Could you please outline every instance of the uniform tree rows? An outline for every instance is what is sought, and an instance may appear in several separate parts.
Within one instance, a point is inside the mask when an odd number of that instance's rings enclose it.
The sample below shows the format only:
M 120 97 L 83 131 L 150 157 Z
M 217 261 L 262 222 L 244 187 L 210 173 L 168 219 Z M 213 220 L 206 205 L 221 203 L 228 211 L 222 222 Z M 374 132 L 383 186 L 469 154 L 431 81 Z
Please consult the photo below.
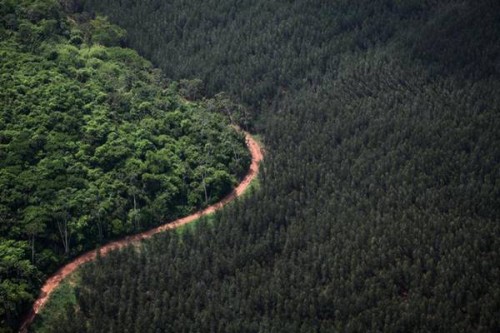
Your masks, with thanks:
M 205 93 L 214 94 L 223 90 L 251 110 L 262 110 L 253 125 L 264 134 L 267 152 L 259 190 L 215 216 L 215 221 L 202 223 L 192 230 L 163 234 L 137 248 L 126 249 L 85 267 L 64 311 L 49 308 L 39 319 L 34 331 L 101 332 L 408 332 L 496 332 L 500 326 L 498 311 L 500 304 L 500 220 L 500 136 L 499 3 L 494 1 L 251 1 L 89 1 L 74 10 L 96 10 L 128 30 L 128 42 L 175 78 L 203 78 Z

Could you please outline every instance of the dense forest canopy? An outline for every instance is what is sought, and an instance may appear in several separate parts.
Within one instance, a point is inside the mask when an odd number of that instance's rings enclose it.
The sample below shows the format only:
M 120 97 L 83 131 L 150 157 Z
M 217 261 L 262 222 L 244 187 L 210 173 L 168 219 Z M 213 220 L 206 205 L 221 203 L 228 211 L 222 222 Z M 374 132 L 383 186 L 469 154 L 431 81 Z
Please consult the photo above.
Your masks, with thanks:
M 253 0 L 69 0 L 1 1 L 0 27 L 2 70 L 2 109 L 0 164 L 2 168 L 1 229 L 2 319 L 11 324 L 34 292 L 32 281 L 40 274 L 31 261 L 30 245 L 35 244 L 36 265 L 55 266 L 65 249 L 58 227 L 69 214 L 76 225 L 93 225 L 88 238 L 99 243 L 99 221 L 107 222 L 104 237 L 112 237 L 115 224 L 129 232 L 153 214 L 154 207 L 167 214 L 181 213 L 186 202 L 201 206 L 206 200 L 199 178 L 208 167 L 193 163 L 189 186 L 171 179 L 182 167 L 170 165 L 187 133 L 194 148 L 181 150 L 195 161 L 216 151 L 225 152 L 211 161 L 213 169 L 238 176 L 246 162 L 241 139 L 223 125 L 223 119 L 205 109 L 220 111 L 241 124 L 263 133 L 267 152 L 259 190 L 195 228 L 167 234 L 87 265 L 47 308 L 32 329 L 39 332 L 261 332 L 359 332 L 368 331 L 497 332 L 500 326 L 500 67 L 500 2 L 493 0 L 334 0 Z M 145 170 L 141 181 L 148 183 L 167 173 L 166 187 L 153 186 L 150 194 L 129 171 Z M 162 146 L 168 155 L 135 155 L 150 145 L 136 147 L 143 139 Z M 165 82 L 149 63 L 121 46 L 130 45 L 178 83 Z M 170 194 L 173 186 L 187 195 L 182 199 L 170 196 L 168 205 L 154 199 Z M 59 203 L 49 217 L 45 207 L 67 196 L 74 204 Z M 75 229 L 69 248 L 77 251 L 80 229 Z M 218 177 L 221 191 L 236 178 Z M 74 212 L 87 207 L 93 215 L 82 219 Z M 87 201 L 79 199 L 81 190 L 90 192 Z M 207 126 L 205 136 L 197 136 L 201 125 Z M 61 11 L 61 6 L 73 15 L 69 21 Z M 212 100 L 198 101 L 202 94 L 214 96 Z M 51 165 L 45 159 L 60 154 Z M 19 172 L 16 179 L 5 173 Z M 40 181 L 32 178 L 42 170 Z
M 227 98 L 221 95 L 214 99 L 200 99 L 195 81 L 170 82 L 166 80 L 161 72 L 131 49 L 123 48 L 126 32 L 102 16 L 68 15 L 57 1 L 46 0 L 30 1 L 0 1 L 0 4 L 0 244 L 0 331 L 15 326 L 34 298 L 47 273 L 51 273 L 64 261 L 107 240 L 143 230 L 186 214 L 216 201 L 228 193 L 249 166 L 249 154 L 245 147 L 244 136 L 229 126 L 229 118 L 224 116 L 233 106 Z
M 35 331 L 100 332 L 222 331 L 227 332 L 348 332 L 379 331 L 494 332 L 499 330 L 500 288 L 500 131 L 500 2 L 491 0 L 403 1 L 382 0 L 328 1 L 275 1 L 89 0 L 73 9 L 100 13 L 127 30 L 127 42 L 163 69 L 169 78 L 202 78 L 206 94 L 225 91 L 259 116 L 254 124 L 264 135 L 268 153 L 258 193 L 217 215 L 214 224 L 202 224 L 190 232 L 167 234 L 143 245 L 140 250 L 128 249 L 84 268 L 79 285 L 69 291 L 71 301 L 63 312 L 53 307 L 40 317 Z
M 174 1 L 146 0 L 86 0 L 84 8 L 104 13 L 127 30 L 129 44 L 162 68 L 167 76 L 178 79 L 201 78 L 205 83 L 207 93 L 216 94 L 222 90 L 230 93 L 258 112 L 260 105 L 289 90 L 326 82 L 339 75 L 340 60 L 354 53 L 362 53 L 386 47 L 397 47 L 396 52 L 407 52 L 399 61 L 421 62 L 433 73 L 473 76 L 498 74 L 499 36 L 498 3 L 494 0 L 463 1 L 451 0 L 444 1 L 378 0 L 293 1 L 283 0 L 274 1 L 210 0 Z

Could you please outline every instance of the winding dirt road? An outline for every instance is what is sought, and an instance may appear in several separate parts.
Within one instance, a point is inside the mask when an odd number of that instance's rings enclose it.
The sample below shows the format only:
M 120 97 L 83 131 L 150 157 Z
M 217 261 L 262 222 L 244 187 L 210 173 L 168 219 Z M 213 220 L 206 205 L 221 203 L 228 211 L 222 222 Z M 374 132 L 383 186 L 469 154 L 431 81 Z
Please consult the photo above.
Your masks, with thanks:
M 100 248 L 100 255 L 104 256 L 110 252 L 138 242 L 151 237 L 155 234 L 180 227 L 196 220 L 201 217 L 212 213 L 220 209 L 237 197 L 242 195 L 256 177 L 259 170 L 259 165 L 263 158 L 263 154 L 260 145 L 253 139 L 249 133 L 245 132 L 247 146 L 251 153 L 252 159 L 251 165 L 249 170 L 242 182 L 226 197 L 217 203 L 193 214 L 162 225 L 155 228 L 132 236 L 128 236 L 122 239 L 108 243 Z M 95 260 L 97 256 L 97 250 L 92 250 L 81 255 L 61 268 L 46 281 L 41 290 L 40 294 L 34 304 L 30 312 L 23 322 L 19 331 L 21 333 L 26 333 L 33 320 L 49 299 L 50 294 L 56 289 L 63 279 L 76 270 L 80 266 L 85 263 Z

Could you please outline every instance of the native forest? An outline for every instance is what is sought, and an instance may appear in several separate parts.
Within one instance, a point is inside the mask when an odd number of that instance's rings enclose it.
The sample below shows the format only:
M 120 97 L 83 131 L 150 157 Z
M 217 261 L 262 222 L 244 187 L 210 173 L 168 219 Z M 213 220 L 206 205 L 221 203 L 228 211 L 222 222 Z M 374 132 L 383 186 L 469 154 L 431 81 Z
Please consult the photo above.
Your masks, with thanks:
M 500 332 L 500 0 L 0 0 L 0 333 L 27 332 L 49 333 L 272 332 Z

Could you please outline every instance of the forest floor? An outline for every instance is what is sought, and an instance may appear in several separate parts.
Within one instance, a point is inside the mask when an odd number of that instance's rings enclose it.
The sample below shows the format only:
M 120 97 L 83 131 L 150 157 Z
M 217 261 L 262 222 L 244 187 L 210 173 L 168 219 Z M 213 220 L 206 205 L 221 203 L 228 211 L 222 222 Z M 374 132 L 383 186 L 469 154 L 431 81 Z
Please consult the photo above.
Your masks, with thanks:
M 40 293 L 30 312 L 24 320 L 19 331 L 21 333 L 27 332 L 30 325 L 36 316 L 44 306 L 48 300 L 51 294 L 61 283 L 65 278 L 81 266 L 81 265 L 94 260 L 98 257 L 98 252 L 101 257 L 106 255 L 110 252 L 136 243 L 142 240 L 150 238 L 154 235 L 165 231 L 175 229 L 195 221 L 204 216 L 209 215 L 219 210 L 232 201 L 237 197 L 241 196 L 249 187 L 258 174 L 260 162 L 263 160 L 263 154 L 261 146 L 249 133 L 245 132 L 247 147 L 251 153 L 252 159 L 250 167 L 245 177 L 232 192 L 220 201 L 202 210 L 185 217 L 164 224 L 150 230 L 120 239 L 109 243 L 96 250 L 92 250 L 85 253 L 76 258 L 62 267 L 55 273 L 49 277 L 41 289 Z

